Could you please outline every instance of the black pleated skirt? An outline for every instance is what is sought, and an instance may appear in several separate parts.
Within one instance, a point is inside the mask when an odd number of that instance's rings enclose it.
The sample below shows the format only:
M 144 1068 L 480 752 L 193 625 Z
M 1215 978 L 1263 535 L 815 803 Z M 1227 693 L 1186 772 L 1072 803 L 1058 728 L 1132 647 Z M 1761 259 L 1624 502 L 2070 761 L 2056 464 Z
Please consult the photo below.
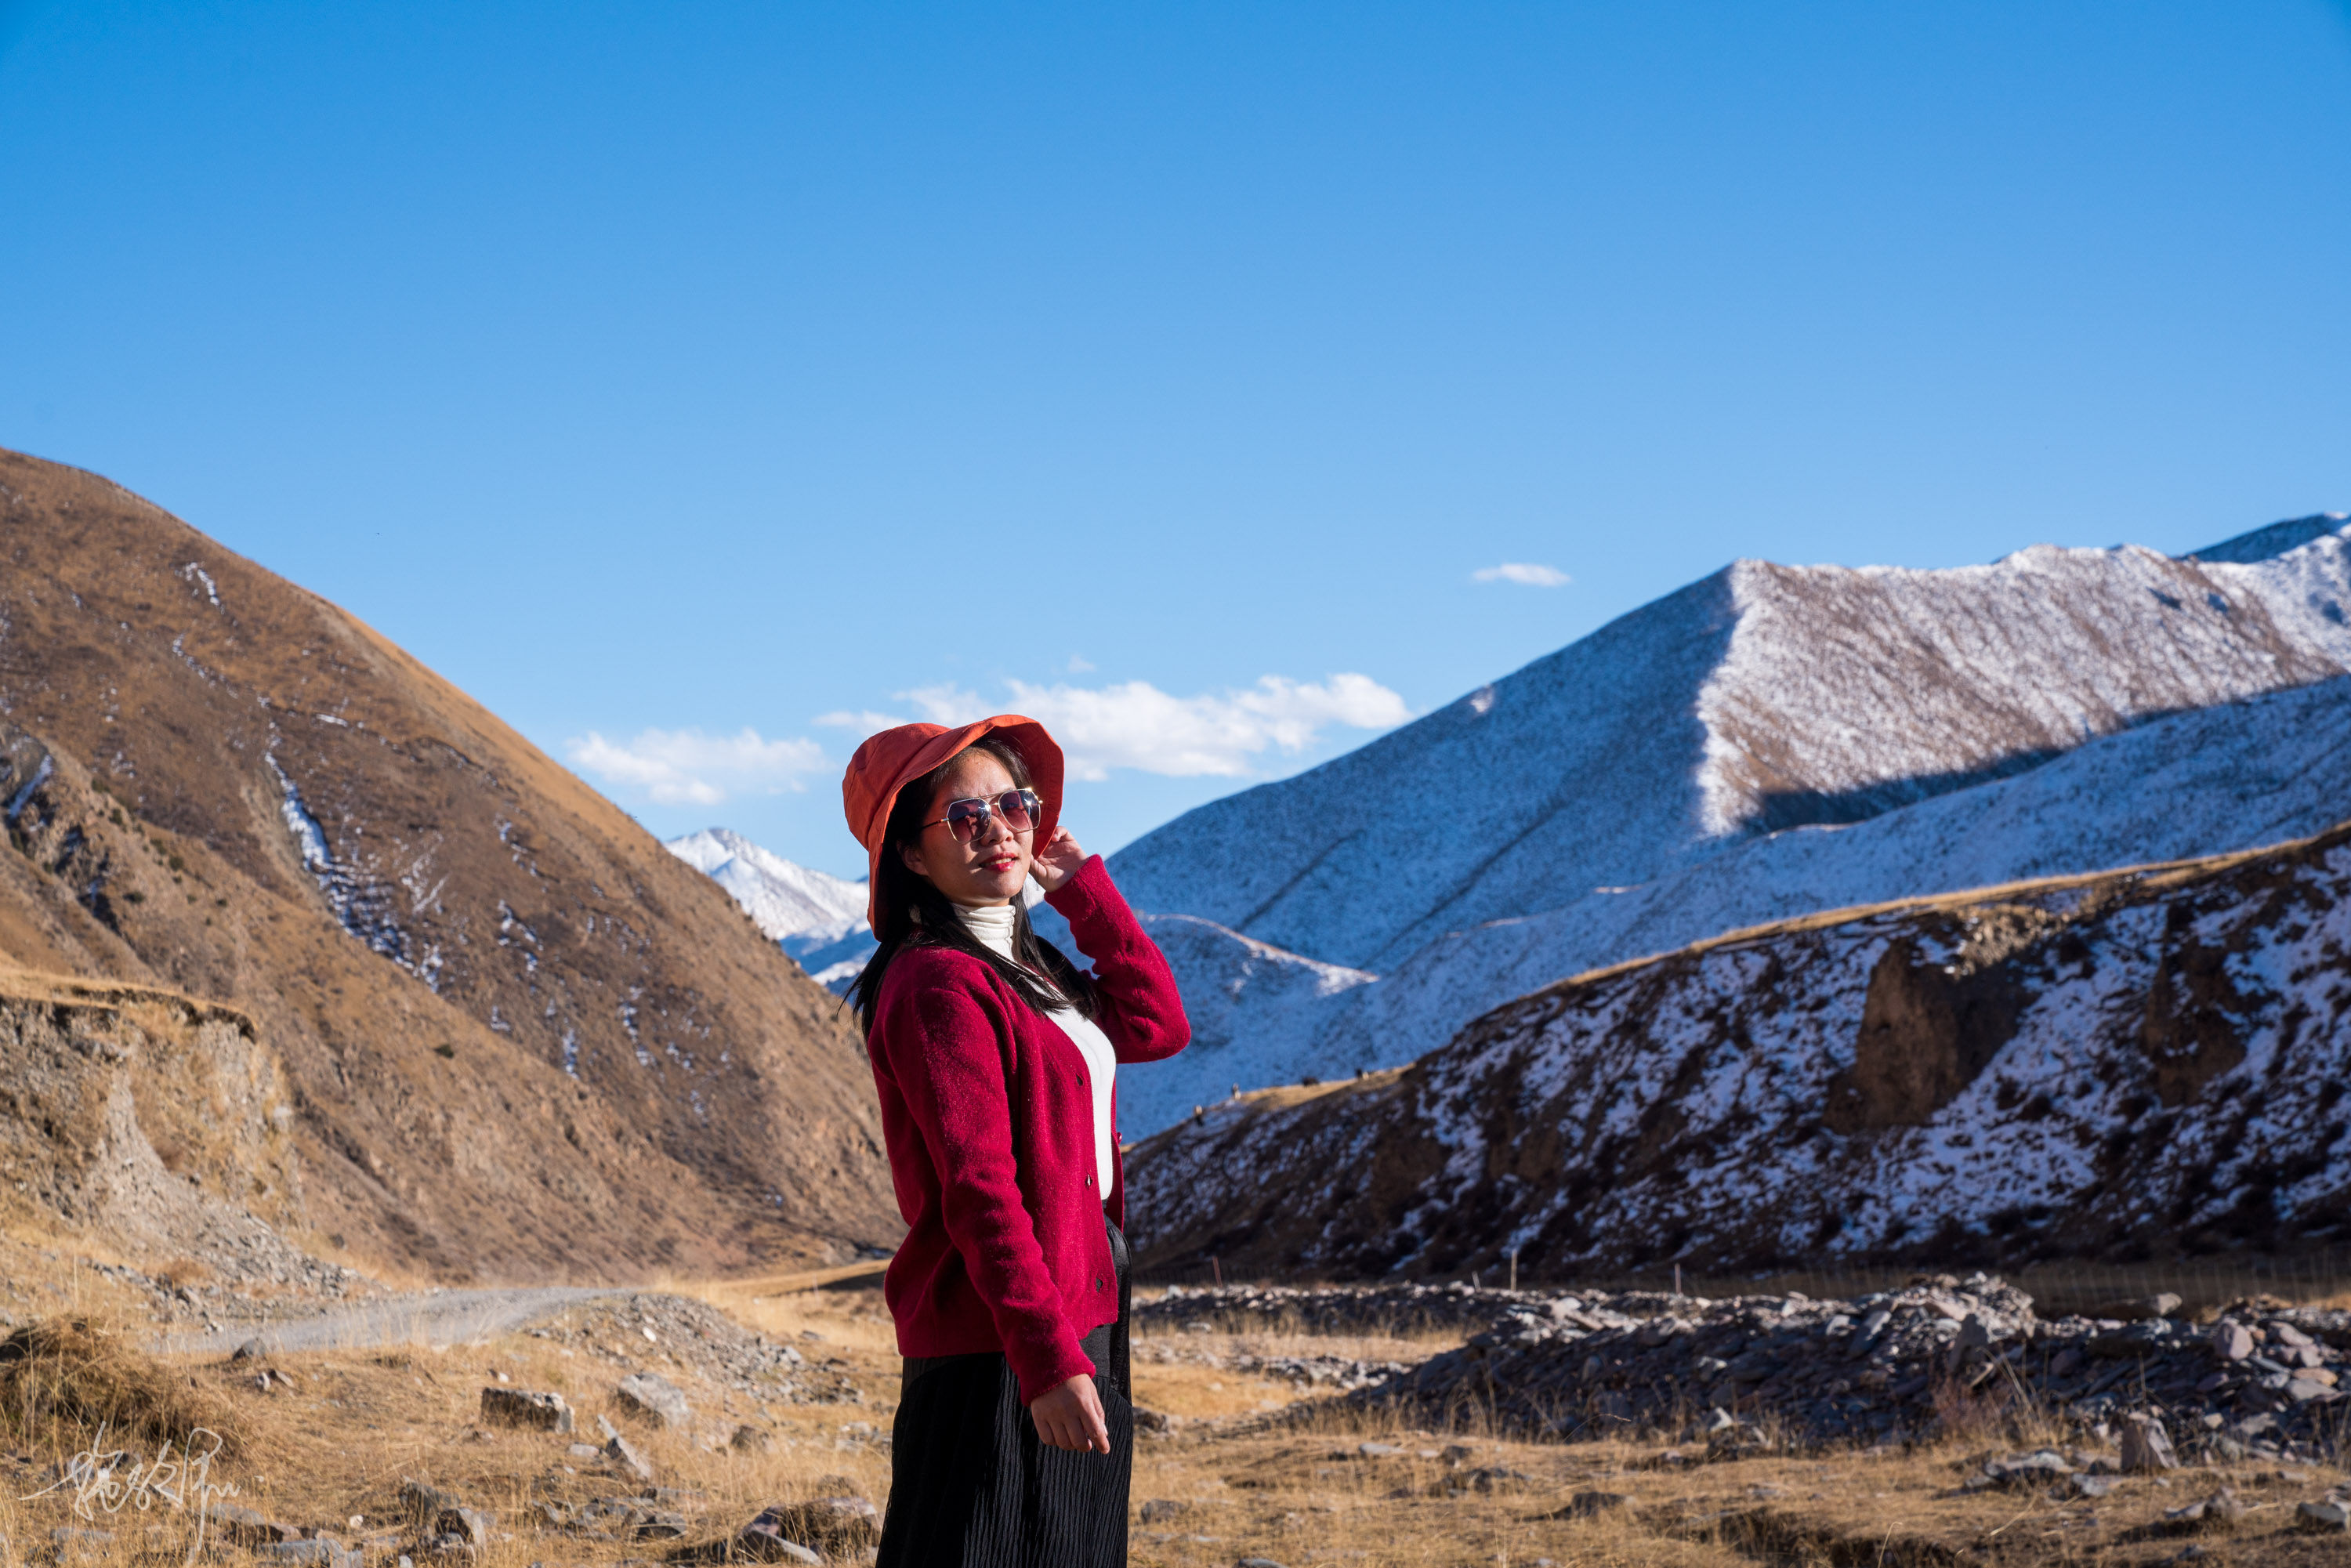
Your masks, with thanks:
M 1108 1230 L 1120 1289 L 1118 1321 L 1086 1336 L 1084 1350 L 1101 1370 L 1095 1380 L 1109 1429 L 1111 1454 L 1075 1453 L 1043 1445 L 1022 1401 L 1017 1379 L 1000 1353 L 908 1361 L 893 1433 L 893 1477 L 879 1554 L 879 1568 L 1123 1568 L 1126 1562 L 1128 1505 L 1134 1443 L 1129 1343 L 1131 1286 L 1124 1239 L 1113 1225 Z

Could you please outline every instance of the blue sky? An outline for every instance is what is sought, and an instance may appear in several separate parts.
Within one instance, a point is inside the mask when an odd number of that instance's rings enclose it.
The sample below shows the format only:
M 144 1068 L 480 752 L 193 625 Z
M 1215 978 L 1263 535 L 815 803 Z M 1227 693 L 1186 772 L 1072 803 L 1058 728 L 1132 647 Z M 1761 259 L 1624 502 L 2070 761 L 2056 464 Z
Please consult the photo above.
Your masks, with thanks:
M 1203 800 L 1332 755 L 1735 558 L 1955 565 L 2040 541 L 2181 548 L 2351 499 L 2351 15 L 2317 0 L 2166 3 L 1052 5 L 77 4 L 0 2 L 0 444 L 105 472 L 398 639 L 664 834 L 724 821 L 810 864 L 853 871 L 835 784 L 860 717 L 1029 706 L 1079 742 L 1072 823 L 1105 849 Z

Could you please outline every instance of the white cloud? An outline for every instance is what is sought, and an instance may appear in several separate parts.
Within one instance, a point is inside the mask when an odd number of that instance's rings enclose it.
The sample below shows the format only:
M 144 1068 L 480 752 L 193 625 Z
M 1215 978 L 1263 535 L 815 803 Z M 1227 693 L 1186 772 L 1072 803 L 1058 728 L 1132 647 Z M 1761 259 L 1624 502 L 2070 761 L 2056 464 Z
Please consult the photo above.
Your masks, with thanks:
M 868 710 L 850 711 L 839 710 L 817 716 L 812 721 L 815 725 L 851 729 L 856 733 L 861 740 L 876 733 L 905 724 L 908 720 L 901 716 Z
M 1569 575 L 1551 566 L 1540 564 L 1507 562 L 1497 566 L 1478 570 L 1472 573 L 1472 580 L 1479 582 L 1505 581 L 1526 586 L 1554 588 L 1567 585 L 1573 580 Z
M 991 706 L 972 692 L 943 685 L 900 694 L 933 723 L 959 724 L 1008 708 L 1043 721 L 1062 746 L 1071 776 L 1098 781 L 1117 767 L 1171 776 L 1247 776 L 1253 758 L 1270 748 L 1294 753 L 1313 743 L 1325 727 L 1387 728 L 1411 716 L 1400 695 L 1360 674 L 1340 674 L 1316 684 L 1268 675 L 1252 687 L 1178 698 L 1139 680 L 1096 688 L 1010 681 L 1008 702 Z
M 807 739 L 765 739 L 747 726 L 736 736 L 709 736 L 697 729 L 669 731 L 649 728 L 626 742 L 614 742 L 595 732 L 566 743 L 570 762 L 607 783 L 638 790 L 654 803 L 715 805 L 728 799 L 730 793 L 775 793 L 803 789 L 799 776 L 829 767 L 820 747 Z

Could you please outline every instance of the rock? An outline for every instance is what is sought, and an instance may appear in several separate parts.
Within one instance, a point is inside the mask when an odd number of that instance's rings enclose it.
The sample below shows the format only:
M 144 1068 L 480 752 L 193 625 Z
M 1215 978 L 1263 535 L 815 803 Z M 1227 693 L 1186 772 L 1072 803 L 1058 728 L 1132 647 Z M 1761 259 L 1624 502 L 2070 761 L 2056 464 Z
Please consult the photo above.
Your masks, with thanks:
M 605 1415 L 599 1411 L 596 1418 L 599 1435 L 608 1441 L 620 1436 L 619 1430 Z
M 530 1505 L 525 1511 L 525 1521 L 542 1530 L 563 1531 L 570 1529 L 573 1521 L 571 1511 L 559 1501 L 540 1500 Z
M 239 1344 L 230 1356 L 231 1364 L 241 1364 L 261 1360 L 266 1354 L 266 1350 L 261 1340 L 256 1337 L 250 1338 Z
M 360 1560 L 360 1553 L 329 1539 L 309 1539 L 268 1543 L 253 1549 L 256 1557 L 266 1563 L 299 1565 L 303 1568 L 355 1568 Z
M 1563 1506 L 1539 1517 L 1545 1521 L 1564 1521 L 1586 1519 L 1624 1508 L 1631 1500 L 1627 1495 L 1590 1490 L 1574 1493 Z
M 218 1540 L 252 1549 L 299 1541 L 303 1534 L 298 1526 L 270 1519 L 252 1509 L 235 1504 L 214 1503 L 208 1511 L 208 1526 Z
M 2341 1501 L 2304 1501 L 2296 1508 L 2295 1528 L 2307 1531 L 2338 1534 L 2351 1533 L 2351 1507 Z
M 2230 1489 L 2223 1488 L 2203 1500 L 2177 1509 L 2165 1511 L 2160 1518 L 2164 1533 L 2179 1534 L 2233 1529 L 2247 1511 L 2245 1506 Z
M 681 1389 L 659 1375 L 640 1373 L 621 1380 L 614 1396 L 624 1412 L 648 1420 L 660 1427 L 683 1427 L 690 1422 L 693 1412 Z
M 745 1558 L 761 1562 L 818 1562 L 826 1558 L 855 1560 L 866 1555 L 880 1538 L 881 1516 L 874 1505 L 862 1497 L 844 1495 L 799 1503 L 773 1505 L 765 1509 L 730 1540 L 674 1552 L 669 1561 L 724 1561 Z
M 1137 1430 L 1158 1433 L 1165 1433 L 1173 1428 L 1173 1419 L 1163 1412 L 1134 1405 L 1131 1409 Z
M 2209 1340 L 2216 1355 L 2224 1361 L 2242 1361 L 2252 1354 L 2254 1343 L 2251 1332 L 2242 1324 L 2231 1321 L 2224 1320 L 2214 1325 Z
M 1145 1524 L 1152 1524 L 1177 1517 L 1189 1510 L 1190 1504 L 1176 1500 L 1155 1499 L 1144 1501 L 1139 1511 L 1140 1521 Z
M 2100 1499 L 2107 1496 L 2115 1490 L 2119 1482 L 2111 1477 L 2078 1473 L 2068 1479 L 2074 1495 L 2087 1500 Z
M 435 1531 L 442 1536 L 456 1536 L 471 1546 L 479 1547 L 488 1543 L 496 1518 L 495 1514 L 458 1505 L 443 1510 L 434 1522 Z
M 1395 1445 L 1367 1441 L 1358 1445 L 1357 1452 L 1361 1457 L 1370 1458 L 1401 1457 L 1405 1451 L 1401 1447 Z
M 2283 1392 L 2285 1398 L 2297 1405 L 2317 1400 L 2331 1400 L 2337 1397 L 2335 1389 L 2326 1383 L 2305 1377 L 2295 1377 L 2289 1381 Z
M 1237 1561 L 1236 1568 L 1284 1568 L 1284 1565 L 1272 1559 L 1257 1556 L 1242 1557 Z
M 2008 1488 L 2053 1483 L 2064 1480 L 2074 1474 L 2074 1467 L 2053 1448 L 2013 1454 L 1988 1462 L 1983 1473 L 1991 1485 Z
M 2093 1356 L 2112 1359 L 2136 1359 L 2161 1353 L 2168 1348 L 2175 1327 L 2162 1319 L 2150 1319 L 2094 1335 L 2086 1346 Z
M 626 1533 L 649 1515 L 635 1499 L 599 1498 L 580 1508 L 575 1520 L 576 1528 L 607 1540 Z
M 686 1531 L 686 1521 L 684 1514 L 669 1511 L 650 1512 L 636 1523 L 632 1531 L 633 1538 L 640 1541 L 664 1541 L 681 1539 Z
M 789 1506 L 782 1513 L 788 1534 L 810 1542 L 826 1552 L 836 1553 L 849 1548 L 872 1544 L 880 1540 L 882 1519 L 880 1511 L 870 1500 L 855 1495 L 840 1495 Z
M 823 1560 L 817 1552 L 791 1538 L 785 1528 L 784 1510 L 766 1509 L 735 1535 L 732 1544 L 735 1552 L 752 1561 L 768 1563 L 817 1563 Z
M 772 1430 L 765 1427 L 750 1424 L 739 1424 L 727 1440 L 727 1447 L 738 1453 L 769 1454 L 775 1451 L 776 1438 Z
M 2134 1414 L 2126 1424 L 2121 1441 L 2121 1470 L 2132 1474 L 2155 1472 L 2178 1468 L 2178 1459 L 2162 1424 L 2150 1416 Z
M 602 1458 L 622 1472 L 646 1482 L 653 1480 L 654 1471 L 649 1461 L 623 1437 L 615 1432 L 601 1451 Z
M 2292 1323 L 2281 1321 L 2273 1321 L 2265 1325 L 2265 1331 L 2273 1343 L 2284 1346 L 2295 1348 L 2312 1346 L 2315 1342 L 2312 1337 Z
M 115 1538 L 112 1531 L 58 1527 L 50 1532 L 50 1540 L 59 1563 L 101 1562 L 112 1556 Z
M 561 1395 L 550 1392 L 529 1392 L 499 1386 L 486 1386 L 482 1389 L 480 1411 L 483 1419 L 493 1424 L 568 1434 L 574 1428 L 574 1413 Z
M 603 1450 L 596 1445 L 582 1443 L 573 1443 L 567 1448 L 567 1454 L 570 1458 L 593 1461 L 602 1456 Z
M 421 1531 L 430 1531 L 442 1512 L 462 1506 L 462 1500 L 456 1495 L 412 1479 L 403 1480 L 397 1496 L 402 1511 L 415 1528 Z M 227 1511 L 217 1511 L 225 1516 Z

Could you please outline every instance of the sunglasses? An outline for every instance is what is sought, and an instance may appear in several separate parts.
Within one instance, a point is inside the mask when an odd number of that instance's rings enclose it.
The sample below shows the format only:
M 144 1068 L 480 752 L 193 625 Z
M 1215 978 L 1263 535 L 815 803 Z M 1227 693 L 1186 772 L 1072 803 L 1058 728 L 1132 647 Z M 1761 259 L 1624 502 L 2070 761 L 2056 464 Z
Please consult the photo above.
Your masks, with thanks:
M 984 831 L 992 816 L 1000 816 L 1007 827 L 1016 834 L 1034 830 L 1041 810 L 1041 800 L 1033 790 L 1022 789 L 1007 791 L 990 800 L 979 798 L 961 798 L 949 802 L 942 818 L 922 824 L 925 829 L 944 821 L 958 842 L 970 842 Z

